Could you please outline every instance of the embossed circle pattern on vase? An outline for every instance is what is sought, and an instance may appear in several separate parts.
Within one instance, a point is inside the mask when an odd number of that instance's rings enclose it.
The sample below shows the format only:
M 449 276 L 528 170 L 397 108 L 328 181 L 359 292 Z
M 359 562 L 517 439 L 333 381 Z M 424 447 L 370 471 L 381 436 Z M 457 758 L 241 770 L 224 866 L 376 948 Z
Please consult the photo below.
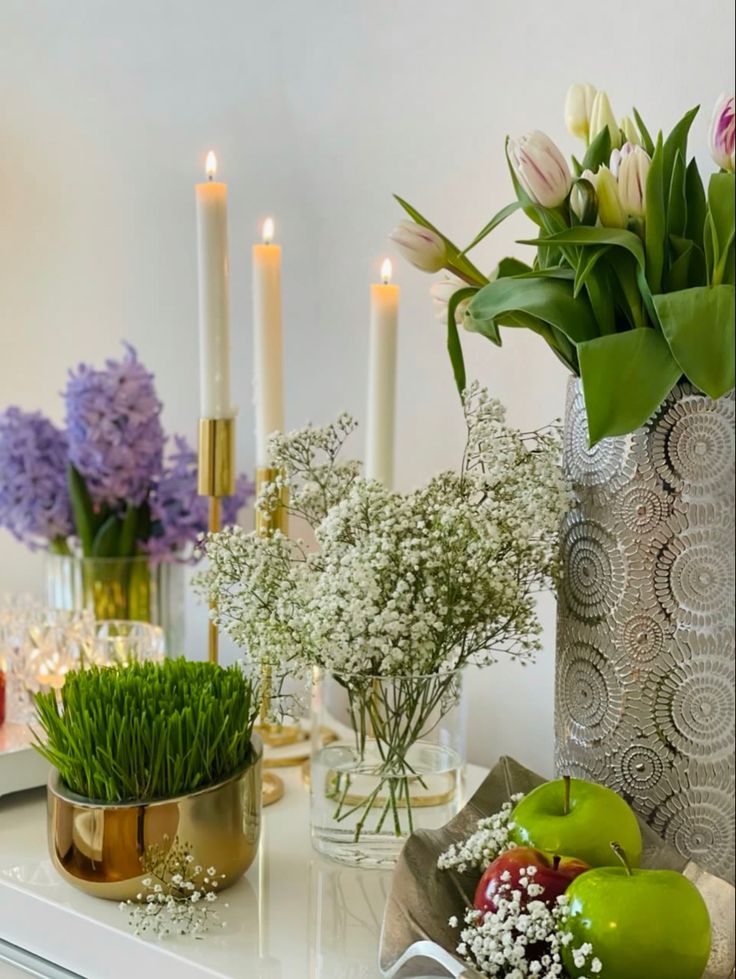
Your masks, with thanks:
M 669 777 L 670 762 L 661 750 L 647 742 L 635 741 L 627 746 L 616 759 L 612 767 L 614 775 L 612 787 L 627 798 L 634 800 L 644 800 L 648 805 L 663 801 L 672 790 L 673 786 Z
M 624 488 L 614 496 L 612 503 L 613 516 L 635 539 L 650 538 L 659 533 L 667 533 L 667 521 L 673 510 L 672 500 L 655 488 L 636 483 Z
M 695 660 L 681 663 L 662 676 L 652 676 L 645 687 L 644 697 L 652 712 L 650 734 L 661 736 L 674 751 L 696 760 L 712 763 L 728 757 L 733 752 L 734 734 L 734 665 L 726 661 Z
M 570 729 L 570 735 L 579 742 L 590 745 L 600 742 L 613 732 L 620 722 L 623 711 L 623 693 L 612 664 L 595 647 L 583 642 L 576 642 L 569 645 L 564 652 L 558 678 L 558 701 L 561 714 Z
M 653 430 L 651 451 L 655 470 L 664 481 L 674 487 L 684 487 L 698 496 L 725 482 L 733 465 L 734 447 L 734 401 L 726 397 L 714 402 L 699 394 L 671 400 L 651 424 Z
M 732 851 L 735 825 L 734 816 L 733 797 L 723 790 L 715 787 L 693 785 L 687 791 L 673 793 L 657 808 L 652 817 L 652 827 L 682 854 L 700 863 L 712 873 L 733 881 L 733 868 Z
M 607 492 L 611 486 L 625 481 L 627 477 L 624 473 L 627 450 L 627 441 L 624 437 L 603 439 L 591 448 L 588 444 L 588 434 L 587 419 L 582 391 L 572 391 L 568 398 L 564 443 L 565 467 L 574 482 L 579 486 L 589 488 L 604 487 Z
M 570 610 L 584 622 L 598 622 L 613 611 L 619 601 L 624 580 L 624 564 L 623 557 L 610 533 L 598 523 L 582 519 L 578 515 L 572 514 L 562 538 L 562 558 L 565 570 L 562 585 Z
M 656 596 L 663 610 L 682 625 L 705 628 L 710 627 L 732 627 L 731 610 L 734 591 L 734 557 L 732 537 L 724 527 L 694 528 L 688 533 L 673 538 L 659 553 L 654 573 L 654 584 Z
M 662 655 L 669 640 L 670 631 L 665 621 L 647 612 L 643 611 L 634 614 L 622 623 L 622 633 L 624 650 L 631 661 L 639 666 L 653 663 Z

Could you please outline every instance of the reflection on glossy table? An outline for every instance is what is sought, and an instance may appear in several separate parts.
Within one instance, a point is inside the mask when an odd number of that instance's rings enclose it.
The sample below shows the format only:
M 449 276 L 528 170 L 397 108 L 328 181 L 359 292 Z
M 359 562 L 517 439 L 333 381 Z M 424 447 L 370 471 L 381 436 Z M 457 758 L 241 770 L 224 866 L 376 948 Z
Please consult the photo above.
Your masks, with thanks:
M 264 811 L 263 832 L 258 858 L 245 877 L 220 897 L 219 913 L 226 926 L 200 939 L 137 939 L 128 928 L 127 917 L 116 904 L 85 896 L 59 879 L 52 868 L 46 848 L 45 790 L 33 790 L 0 799 L 0 939 L 0 960 L 28 952 L 39 959 L 32 975 L 94 979 L 187 979 L 195 977 L 222 977 L 226 979 L 378 979 L 377 957 L 383 911 L 390 884 L 390 872 L 351 869 L 326 860 L 310 849 L 308 793 L 297 770 L 284 771 L 287 792 L 280 802 Z M 477 786 L 486 772 L 470 766 L 466 780 L 468 796 Z

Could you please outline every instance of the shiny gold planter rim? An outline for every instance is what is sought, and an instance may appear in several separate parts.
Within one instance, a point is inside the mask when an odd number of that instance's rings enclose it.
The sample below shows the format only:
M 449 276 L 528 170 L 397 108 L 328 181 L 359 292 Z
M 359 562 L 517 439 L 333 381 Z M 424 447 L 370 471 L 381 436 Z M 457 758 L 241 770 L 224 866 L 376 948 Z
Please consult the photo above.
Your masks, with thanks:
M 251 742 L 253 754 L 245 766 L 225 780 L 186 795 L 143 803 L 129 802 L 120 804 L 96 802 L 77 795 L 64 786 L 56 770 L 52 770 L 48 785 L 48 845 L 53 866 L 64 880 L 89 895 L 119 901 L 134 898 L 142 889 L 143 871 L 140 860 L 149 846 L 167 846 L 175 841 L 186 846 L 197 864 L 206 867 L 213 866 L 225 876 L 220 889 L 233 885 L 249 868 L 256 856 L 260 834 L 262 775 L 262 743 L 255 734 Z

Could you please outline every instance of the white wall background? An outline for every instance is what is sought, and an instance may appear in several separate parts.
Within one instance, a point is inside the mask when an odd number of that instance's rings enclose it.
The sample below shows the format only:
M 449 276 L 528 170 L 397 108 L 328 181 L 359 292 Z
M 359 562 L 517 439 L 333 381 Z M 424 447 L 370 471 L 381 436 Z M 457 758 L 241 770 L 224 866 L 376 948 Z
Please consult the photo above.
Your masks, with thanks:
M 344 408 L 363 416 L 367 349 L 368 288 L 387 249 L 386 236 L 400 216 L 390 193 L 405 195 L 453 237 L 464 242 L 511 196 L 502 148 L 504 135 L 541 127 L 572 151 L 561 117 L 568 82 L 585 79 L 608 90 L 620 115 L 635 102 L 652 127 L 670 127 L 688 106 L 703 102 L 692 146 L 704 145 L 710 107 L 718 93 L 733 86 L 734 12 L 732 0 L 618 0 L 608 3 L 490 0 L 207 0 L 0 0 L 0 403 L 44 410 L 59 421 L 66 368 L 82 360 L 100 362 L 128 338 L 157 377 L 167 427 L 194 435 L 197 416 L 196 297 L 193 184 L 201 178 L 205 150 L 215 147 L 230 189 L 234 386 L 241 408 L 238 438 L 239 463 L 252 468 L 249 250 L 263 216 L 273 213 L 284 252 L 287 423 L 324 422 Z M 459 459 L 462 427 L 440 326 L 433 320 L 425 276 L 399 264 L 402 304 L 399 375 L 398 482 L 404 489 Z M 551 599 L 544 601 L 545 649 L 532 669 L 501 664 L 484 674 L 471 690 L 471 757 L 489 763 L 506 752 L 545 772 L 552 766 L 554 609 Z M 565 374 L 534 336 L 508 335 L 503 352 L 472 336 L 465 343 L 468 367 L 508 404 L 511 421 L 524 426 L 543 424 L 562 413 Z M 0 530 L 0 590 L 41 589 L 41 562 Z M 522 219 L 501 229 L 479 257 L 489 269 L 527 230 Z M 191 611 L 196 646 L 203 634 L 201 614 Z

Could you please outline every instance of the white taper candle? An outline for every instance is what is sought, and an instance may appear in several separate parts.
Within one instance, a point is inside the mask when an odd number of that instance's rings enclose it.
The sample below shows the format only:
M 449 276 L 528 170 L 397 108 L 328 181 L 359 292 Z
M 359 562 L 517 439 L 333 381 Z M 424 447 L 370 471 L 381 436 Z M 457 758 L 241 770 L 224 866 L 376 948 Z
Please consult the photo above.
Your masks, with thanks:
M 366 477 L 382 481 L 388 488 L 393 488 L 394 466 L 397 338 L 399 299 L 399 286 L 390 284 L 391 272 L 391 262 L 387 258 L 382 265 L 382 283 L 371 285 L 371 307 L 366 448 Z
M 208 181 L 196 185 L 197 236 L 198 242 L 200 380 L 200 417 L 205 418 L 226 418 L 234 414 L 230 399 L 229 277 L 228 237 L 227 230 L 227 185 L 213 180 L 216 170 L 216 157 L 211 151 L 207 158 Z
M 254 352 L 254 394 L 256 437 L 256 464 L 261 467 L 270 465 L 268 454 L 268 437 L 275 432 L 282 432 L 284 427 L 283 356 L 281 280 L 281 248 L 273 243 L 274 225 L 270 218 L 263 223 L 263 244 L 254 244 L 252 252 L 253 284 Z

